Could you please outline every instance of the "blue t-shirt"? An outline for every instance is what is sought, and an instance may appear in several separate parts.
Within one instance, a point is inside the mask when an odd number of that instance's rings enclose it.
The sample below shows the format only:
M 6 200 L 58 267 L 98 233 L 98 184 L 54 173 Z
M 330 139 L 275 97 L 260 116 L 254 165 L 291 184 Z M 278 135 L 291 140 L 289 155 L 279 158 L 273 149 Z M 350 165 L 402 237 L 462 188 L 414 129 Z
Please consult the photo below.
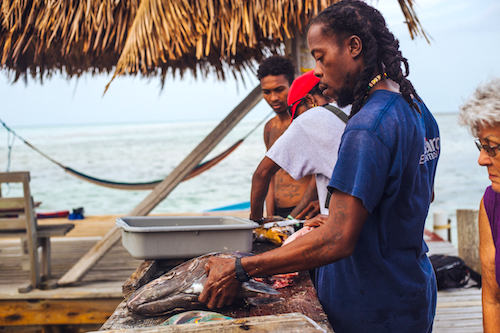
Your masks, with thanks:
M 361 232 L 353 254 L 332 264 L 321 267 L 317 270 L 318 296 L 336 332 L 431 332 L 436 303 L 436 283 L 432 267 L 426 253 L 428 249 L 423 239 L 424 225 L 432 195 L 435 172 L 440 150 L 439 133 L 436 121 L 423 103 L 419 103 L 421 114 L 411 107 L 400 94 L 384 90 L 376 90 L 357 114 L 350 119 L 343 135 L 338 157 L 329 186 L 360 199 L 369 213 Z

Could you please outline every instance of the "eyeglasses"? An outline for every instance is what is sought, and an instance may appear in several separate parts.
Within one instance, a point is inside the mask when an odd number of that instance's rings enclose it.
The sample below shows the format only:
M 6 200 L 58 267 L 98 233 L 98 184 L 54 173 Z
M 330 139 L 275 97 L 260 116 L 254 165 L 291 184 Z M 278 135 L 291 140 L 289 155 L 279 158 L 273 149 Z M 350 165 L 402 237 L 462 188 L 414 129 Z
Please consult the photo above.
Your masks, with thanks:
M 474 142 L 479 151 L 480 151 L 483 149 L 485 150 L 487 154 L 491 157 L 495 157 L 496 155 L 496 150 L 500 150 L 500 145 L 495 146 L 491 146 L 484 144 L 485 145 L 481 144 L 481 143 L 479 139 L 475 139 Z
M 294 114 L 293 114 L 292 110 L 294 106 L 299 104 L 306 99 L 305 98 L 304 96 L 303 98 L 301 98 L 292 103 L 293 104 L 288 105 L 287 112 L 288 110 L 289 115 L 293 118 L 294 118 Z

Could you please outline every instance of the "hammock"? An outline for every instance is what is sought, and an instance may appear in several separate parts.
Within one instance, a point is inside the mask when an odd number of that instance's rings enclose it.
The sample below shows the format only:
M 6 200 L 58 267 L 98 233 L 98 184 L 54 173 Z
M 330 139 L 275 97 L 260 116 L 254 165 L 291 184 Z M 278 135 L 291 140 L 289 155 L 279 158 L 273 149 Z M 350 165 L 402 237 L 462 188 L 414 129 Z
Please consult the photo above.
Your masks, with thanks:
M 132 183 L 128 182 L 117 182 L 98 178 L 85 174 L 66 166 L 60 165 L 65 171 L 78 178 L 92 183 L 98 185 L 116 189 L 127 190 L 152 190 L 157 185 L 164 180 L 160 179 L 146 182 L 136 182 Z M 211 159 L 196 166 L 182 181 L 184 181 L 193 178 L 214 166 L 234 151 L 243 141 L 243 139 L 241 139 L 220 154 Z
M 151 190 L 164 180 L 162 179 L 144 182 L 121 182 L 108 180 L 91 176 L 64 165 L 44 153 L 16 133 L 10 128 L 0 119 L 0 122 L 7 131 L 11 133 L 29 147 L 53 163 L 60 167 L 66 172 L 82 180 L 87 181 L 96 185 L 123 190 Z M 270 113 L 254 127 L 250 132 L 227 149 L 213 158 L 200 164 L 193 169 L 183 180 L 184 181 L 195 177 L 219 163 L 221 161 L 229 155 L 252 133 L 269 117 Z M 10 162 L 10 153 L 9 155 L 9 164 Z

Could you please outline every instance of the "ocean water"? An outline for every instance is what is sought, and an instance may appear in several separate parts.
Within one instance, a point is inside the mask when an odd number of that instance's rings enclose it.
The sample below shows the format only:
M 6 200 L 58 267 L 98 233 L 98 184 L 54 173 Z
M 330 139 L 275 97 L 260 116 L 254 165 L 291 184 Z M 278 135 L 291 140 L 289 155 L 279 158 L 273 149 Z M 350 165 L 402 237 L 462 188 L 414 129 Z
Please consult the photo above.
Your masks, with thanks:
M 47 155 L 67 166 L 95 177 L 124 182 L 147 181 L 164 178 L 217 124 L 217 122 L 181 123 L 130 124 L 38 127 L 22 127 L 13 129 Z M 28 147 L 19 140 L 15 140 L 12 146 L 10 161 L 10 171 L 29 170 L 32 178 L 31 188 L 35 201 L 41 201 L 40 211 L 68 210 L 83 206 L 87 215 L 114 214 L 128 214 L 148 195 L 150 191 L 127 191 L 104 188 L 75 178 Z M 249 136 L 237 150 L 216 166 L 197 177 L 181 183 L 169 196 L 154 209 L 152 213 L 197 212 L 249 200 L 252 174 L 265 152 L 262 136 L 263 124 Z M 457 114 L 435 114 L 441 133 L 441 154 L 435 182 L 435 200 L 431 205 L 427 226 L 432 226 L 432 214 L 439 211 L 445 214 L 455 223 L 455 210 L 460 209 L 477 209 L 485 188 L 489 183 L 486 170 L 477 164 L 478 152 L 468 131 L 457 124 Z M 209 158 L 222 151 L 244 136 L 257 125 L 257 121 L 244 121 L 236 126 L 208 157 Z M 8 164 L 8 134 L 0 127 L 0 170 L 5 171 Z M 2 191 L 9 191 L 11 196 L 21 190 L 12 186 Z

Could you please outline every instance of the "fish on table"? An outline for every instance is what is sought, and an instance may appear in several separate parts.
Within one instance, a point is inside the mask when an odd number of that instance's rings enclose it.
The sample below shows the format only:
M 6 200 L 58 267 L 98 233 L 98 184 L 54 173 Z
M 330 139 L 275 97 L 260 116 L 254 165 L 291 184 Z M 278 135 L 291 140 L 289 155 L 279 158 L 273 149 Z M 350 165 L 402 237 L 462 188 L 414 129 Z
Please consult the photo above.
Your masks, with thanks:
M 206 306 L 198 301 L 198 297 L 202 291 L 207 278 L 205 267 L 208 259 L 214 256 L 225 258 L 234 258 L 249 255 L 240 253 L 219 253 L 217 252 L 204 255 L 194 258 L 175 267 L 163 275 L 139 288 L 131 295 L 127 301 L 127 308 L 133 313 L 145 316 L 154 316 L 170 314 L 195 309 L 204 309 Z M 253 304 L 265 303 L 267 301 L 255 297 L 260 294 L 275 295 L 280 294 L 276 290 L 266 284 L 252 280 L 243 283 L 240 294 L 241 298 L 255 298 L 249 302 Z

